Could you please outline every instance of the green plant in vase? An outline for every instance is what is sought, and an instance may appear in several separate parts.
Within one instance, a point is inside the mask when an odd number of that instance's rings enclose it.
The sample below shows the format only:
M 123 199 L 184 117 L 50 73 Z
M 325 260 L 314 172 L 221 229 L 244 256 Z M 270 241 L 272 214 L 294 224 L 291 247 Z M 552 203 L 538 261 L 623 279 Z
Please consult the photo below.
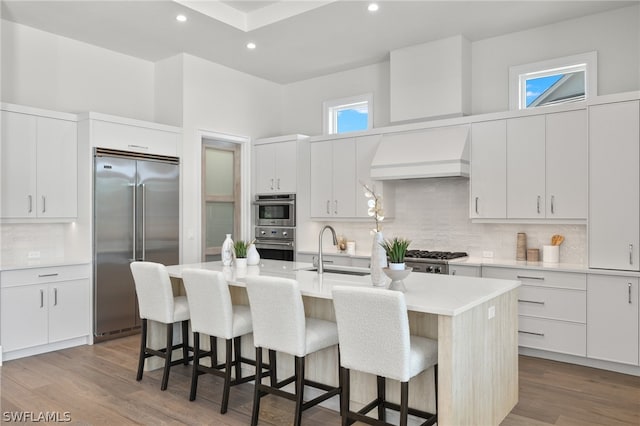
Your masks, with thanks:
M 234 243 L 234 248 L 236 260 L 236 267 L 246 267 L 247 263 L 246 256 L 247 258 L 248 243 L 242 240 L 239 240 Z
M 389 260 L 389 269 L 404 269 L 404 260 L 407 249 L 411 242 L 410 240 L 398 237 L 394 237 L 393 239 L 389 240 L 385 240 L 380 244 L 384 249 Z

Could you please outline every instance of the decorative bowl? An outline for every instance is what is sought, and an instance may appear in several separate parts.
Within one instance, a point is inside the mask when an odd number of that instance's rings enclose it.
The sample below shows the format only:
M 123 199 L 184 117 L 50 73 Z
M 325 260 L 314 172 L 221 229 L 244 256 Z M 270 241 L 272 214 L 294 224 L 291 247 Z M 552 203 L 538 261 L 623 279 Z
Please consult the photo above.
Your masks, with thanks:
M 387 268 L 382 268 L 384 273 L 391 279 L 391 283 L 389 285 L 388 289 L 404 292 L 406 292 L 406 288 L 403 281 L 409 274 L 412 270 L 411 266 L 402 270 L 396 270 L 385 267 Z

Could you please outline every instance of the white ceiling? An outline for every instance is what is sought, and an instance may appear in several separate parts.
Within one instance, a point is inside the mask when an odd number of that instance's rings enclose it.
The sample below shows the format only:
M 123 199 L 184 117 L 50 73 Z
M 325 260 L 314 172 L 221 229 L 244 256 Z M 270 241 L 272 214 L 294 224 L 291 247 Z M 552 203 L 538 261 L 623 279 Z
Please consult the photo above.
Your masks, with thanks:
M 288 83 L 386 60 L 391 50 L 460 34 L 474 41 L 635 4 L 639 1 L 460 1 L 394 0 L 378 1 L 381 9 L 375 13 L 367 12 L 367 1 L 240 1 L 208 2 L 180 1 L 30 1 L 2 0 L 1 18 L 154 62 L 184 52 L 257 76 L 279 83 Z M 219 10 L 234 16 L 239 25 L 227 23 Z M 213 6 L 208 14 L 196 11 L 199 2 L 201 6 Z M 185 23 L 177 22 L 174 17 L 182 13 L 189 18 Z M 252 52 L 244 47 L 250 40 L 259 46 Z

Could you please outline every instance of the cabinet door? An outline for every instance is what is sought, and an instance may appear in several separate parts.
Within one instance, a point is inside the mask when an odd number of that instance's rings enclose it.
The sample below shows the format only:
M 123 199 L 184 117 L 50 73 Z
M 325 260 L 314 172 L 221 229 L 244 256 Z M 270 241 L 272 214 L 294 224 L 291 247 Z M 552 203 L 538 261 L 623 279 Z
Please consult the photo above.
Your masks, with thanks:
M 587 296 L 587 357 L 636 365 L 639 363 L 638 328 L 639 315 L 638 304 L 638 278 L 616 276 L 594 275 L 589 275 L 588 279 Z
M 77 126 L 75 122 L 43 117 L 37 117 L 37 198 L 35 203 L 38 217 L 65 218 L 73 218 L 77 216 Z
M 355 217 L 356 213 L 356 149 L 355 138 L 345 139 L 337 140 L 332 143 L 333 147 L 333 188 L 332 211 L 334 216 L 341 217 Z
M 593 106 L 589 108 L 589 236 L 589 266 L 593 268 L 632 270 L 636 271 L 640 270 L 640 220 L 640 193 L 638 187 L 640 183 L 640 152 L 639 148 L 640 136 L 640 101 L 625 102 Z
M 519 219 L 526 218 L 545 218 L 545 117 L 541 115 L 507 120 L 507 217 Z
M 36 117 L 32 115 L 2 111 L 1 167 L 1 194 L 2 198 L 1 207 L 1 218 L 17 218 L 36 217 L 36 153 L 36 142 L 37 134 Z
M 256 179 L 255 182 L 255 193 L 259 194 L 270 193 L 274 191 L 275 187 L 275 177 L 276 173 L 275 166 L 275 161 L 276 149 L 275 144 L 264 144 L 254 146 Z
M 89 281 L 85 279 L 65 282 L 53 283 L 49 285 L 49 326 L 48 330 L 49 342 L 54 342 L 88 335 L 90 332 L 90 327 L 91 321 L 89 311 Z
M 587 114 L 586 110 L 581 110 L 546 115 L 546 217 L 562 219 L 587 219 L 588 189 L 588 137 Z
M 297 185 L 297 141 L 287 141 L 274 144 L 276 149 L 275 160 L 275 176 L 276 180 L 275 185 L 275 191 L 281 193 L 296 193 Z
M 48 299 L 47 285 L 29 285 L 3 288 L 1 292 L 1 323 L 2 327 L 1 334 L 3 352 L 11 351 L 46 344 L 48 340 L 47 309 Z
M 506 120 L 486 122 L 472 124 L 471 159 L 471 175 L 470 184 L 471 188 L 470 213 L 470 218 L 506 218 L 506 169 L 507 165 L 506 152 Z
M 332 143 L 327 142 L 310 143 L 310 212 L 312 217 L 330 217 L 333 213 L 332 206 L 333 208 L 333 168 Z

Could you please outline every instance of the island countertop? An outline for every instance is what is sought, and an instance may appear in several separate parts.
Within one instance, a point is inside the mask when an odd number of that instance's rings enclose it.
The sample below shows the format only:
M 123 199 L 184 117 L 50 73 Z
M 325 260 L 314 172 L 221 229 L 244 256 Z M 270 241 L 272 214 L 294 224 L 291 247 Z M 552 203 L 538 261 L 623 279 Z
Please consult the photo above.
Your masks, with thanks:
M 435 274 L 411 273 L 404 281 L 407 290 L 405 294 L 408 311 L 420 312 L 449 316 L 456 316 L 500 295 L 509 292 L 520 285 L 520 281 L 454 276 Z M 261 260 L 260 264 L 241 269 L 234 267 L 224 267 L 221 262 L 209 262 L 168 266 L 167 270 L 172 277 L 181 278 L 183 270 L 191 268 L 222 271 L 230 285 L 244 287 L 248 276 L 276 276 L 298 280 L 302 295 L 324 299 L 332 299 L 331 292 L 333 287 L 342 285 L 368 287 L 372 287 L 370 275 L 359 276 L 339 274 L 326 271 L 321 275 L 314 271 L 305 270 L 314 267 L 309 263 L 272 260 Z M 350 270 L 367 272 L 366 268 L 347 268 Z

